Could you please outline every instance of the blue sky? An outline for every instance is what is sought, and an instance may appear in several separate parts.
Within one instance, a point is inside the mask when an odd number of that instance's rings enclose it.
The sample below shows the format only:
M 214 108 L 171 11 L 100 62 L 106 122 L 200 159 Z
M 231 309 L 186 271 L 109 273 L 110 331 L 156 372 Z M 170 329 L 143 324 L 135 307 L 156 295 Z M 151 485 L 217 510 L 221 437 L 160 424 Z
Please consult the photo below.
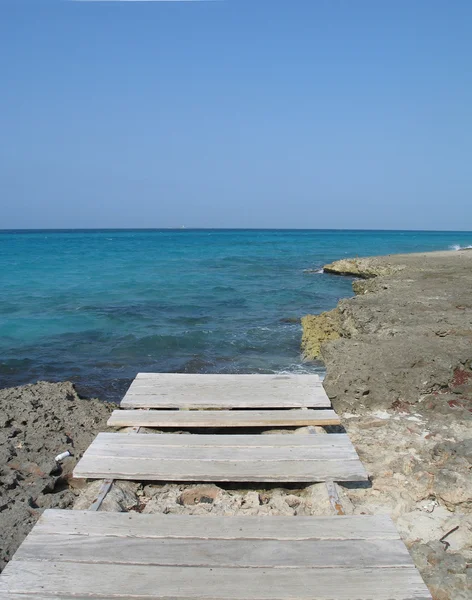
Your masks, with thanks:
M 441 229 L 472 229 L 472 5 L 470 1 L 407 0 L 232 0 L 209 2 L 71 2 L 64 0 L 0 0 L 0 228 L 87 227 L 298 227 Z

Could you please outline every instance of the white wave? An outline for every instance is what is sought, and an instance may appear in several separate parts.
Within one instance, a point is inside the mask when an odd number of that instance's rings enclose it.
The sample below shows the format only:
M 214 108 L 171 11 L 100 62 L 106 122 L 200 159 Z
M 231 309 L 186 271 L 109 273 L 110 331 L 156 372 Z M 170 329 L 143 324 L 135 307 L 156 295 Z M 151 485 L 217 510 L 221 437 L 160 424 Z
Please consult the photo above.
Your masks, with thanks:
M 449 247 L 450 250 L 456 250 L 456 251 L 468 249 L 472 249 L 472 245 L 463 246 L 457 245 L 459 244 L 454 244 Z
M 274 372 L 278 375 L 303 374 L 314 374 L 319 375 L 321 381 L 323 381 L 325 377 L 326 371 L 325 369 L 315 369 L 307 367 L 304 363 L 295 363 L 290 365 L 286 368 Z
M 321 269 L 306 269 L 302 272 L 309 274 L 323 274 L 324 272 L 323 268 L 319 268 Z

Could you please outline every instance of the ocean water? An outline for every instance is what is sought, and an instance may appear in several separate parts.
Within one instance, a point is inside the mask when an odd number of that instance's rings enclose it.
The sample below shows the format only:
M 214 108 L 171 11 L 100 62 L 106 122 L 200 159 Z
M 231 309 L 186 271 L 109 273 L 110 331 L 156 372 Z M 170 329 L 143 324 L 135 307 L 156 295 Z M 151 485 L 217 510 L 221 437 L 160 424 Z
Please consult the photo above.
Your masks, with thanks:
M 43 380 L 73 380 L 80 393 L 118 401 L 137 371 L 205 373 L 233 373 L 310 372 L 323 370 L 321 363 L 303 363 L 300 356 L 301 316 L 333 308 L 340 298 L 352 295 L 351 280 L 316 272 L 326 263 L 344 257 L 445 249 L 472 244 L 472 233 L 309 230 L 121 230 L 49 231 L 0 231 L 0 388 Z

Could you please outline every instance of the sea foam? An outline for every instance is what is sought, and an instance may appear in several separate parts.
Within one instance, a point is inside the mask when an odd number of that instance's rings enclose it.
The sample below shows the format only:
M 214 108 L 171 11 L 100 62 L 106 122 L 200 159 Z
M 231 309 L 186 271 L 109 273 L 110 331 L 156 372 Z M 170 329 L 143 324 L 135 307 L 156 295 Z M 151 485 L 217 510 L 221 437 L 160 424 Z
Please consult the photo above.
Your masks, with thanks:
M 459 244 L 454 244 L 449 247 L 450 250 L 454 250 L 458 251 L 461 250 L 472 249 L 472 245 L 463 246 L 457 245 Z

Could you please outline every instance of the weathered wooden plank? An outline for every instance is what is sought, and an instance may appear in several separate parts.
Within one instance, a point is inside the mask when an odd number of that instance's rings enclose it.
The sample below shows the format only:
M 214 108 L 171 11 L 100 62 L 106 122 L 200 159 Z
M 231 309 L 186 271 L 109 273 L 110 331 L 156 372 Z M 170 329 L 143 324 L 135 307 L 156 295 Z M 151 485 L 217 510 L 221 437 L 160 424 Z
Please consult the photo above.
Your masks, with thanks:
M 317 374 L 300 374 L 290 373 L 268 374 L 199 374 L 171 373 L 141 372 L 136 375 L 136 380 L 162 380 L 165 375 L 174 380 L 181 378 L 191 377 L 196 379 L 213 377 L 218 377 L 221 381 L 225 380 L 230 381 L 234 380 L 241 381 L 246 379 L 252 382 L 258 382 L 263 383 L 274 378 L 280 380 L 289 378 L 293 380 L 297 380 L 297 378 L 304 378 L 309 377 L 313 382 L 322 381 L 322 377 Z
M 101 432 L 96 437 L 93 443 L 108 444 L 118 444 L 122 446 L 144 446 L 148 447 L 159 446 L 183 446 L 191 448 L 214 447 L 222 448 L 227 447 L 236 448 L 240 447 L 244 448 L 251 447 L 255 448 L 274 447 L 299 447 L 322 448 L 335 446 L 349 448 L 353 447 L 348 434 L 331 434 L 315 436 L 306 434 L 232 435 L 202 435 L 167 433 L 163 434 L 144 434 L 105 432 Z
M 322 436 L 300 435 L 199 436 L 170 434 L 110 434 L 102 433 L 97 436 L 75 468 L 74 476 L 81 478 L 90 478 L 185 481 L 284 481 L 297 482 L 335 480 L 341 481 L 366 480 L 367 475 L 347 435 L 337 434 Z
M 267 447 L 209 447 L 191 448 L 184 446 L 159 446 L 133 445 L 121 446 L 119 441 L 106 443 L 101 443 L 97 441 L 87 449 L 85 456 L 90 457 L 112 458 L 116 457 L 145 460 L 155 457 L 161 460 L 185 460 L 193 459 L 203 461 L 229 461 L 234 462 L 255 461 L 274 461 L 293 460 L 306 461 L 321 460 L 325 461 L 336 460 L 356 460 L 358 457 L 353 447 L 344 445 L 319 446 L 315 448 L 307 446 L 303 447 L 279 447 L 275 446 Z
M 255 411 L 251 410 L 199 411 L 159 410 L 114 410 L 107 424 L 112 427 L 124 427 L 135 426 L 164 428 L 213 427 L 217 428 L 230 427 L 266 427 L 301 426 L 315 425 L 320 426 L 337 425 L 341 422 L 339 416 L 332 410 L 277 410 Z
M 295 458 L 291 460 L 264 461 L 258 460 L 237 462 L 226 460 L 214 460 L 202 461 L 197 459 L 179 460 L 163 460 L 159 458 L 139 459 L 115 457 L 109 458 L 84 455 L 74 470 L 74 477 L 79 478 L 102 479 L 108 478 L 141 481 L 196 481 L 215 482 L 219 481 L 234 482 L 319 482 L 331 479 L 338 481 L 367 481 L 367 473 L 359 460 L 332 460 L 328 461 L 308 460 L 299 461 Z
M 394 540 L 401 539 L 391 519 L 386 515 L 330 517 L 288 517 L 274 516 L 270 518 L 254 516 L 223 518 L 193 515 L 172 515 L 100 512 L 48 509 L 41 515 L 33 531 L 42 534 L 85 535 L 94 536 L 165 538 L 237 539 L 290 540 Z
M 291 541 L 269 540 L 233 540 L 171 539 L 108 537 L 81 535 L 45 534 L 32 532 L 16 552 L 15 560 L 31 561 L 29 560 L 167 566 L 175 566 L 275 568 L 285 567 L 298 568 L 312 568 L 345 567 L 349 568 L 400 567 L 411 567 L 411 558 L 402 540 L 359 540 Z
M 21 595 L 32 597 L 51 597 L 64 599 L 85 597 L 106 599 L 129 598 L 140 600 L 186 599 L 229 600 L 333 600 L 431 600 L 431 597 L 416 568 L 377 568 L 361 569 L 339 568 L 300 569 L 284 568 L 269 569 L 259 568 L 160 567 L 143 565 L 125 565 L 30 561 L 13 560 L 7 565 L 0 580 L 0 598 L 16 599 Z
M 306 447 L 296 448 L 292 447 L 242 448 L 233 448 L 229 447 L 188 449 L 188 447 L 154 447 L 152 452 L 149 447 L 141 446 L 131 446 L 121 447 L 117 444 L 106 444 L 102 446 L 93 445 L 87 450 L 85 455 L 89 458 L 112 458 L 116 457 L 141 460 L 145 460 L 154 458 L 164 461 L 177 461 L 198 460 L 204 462 L 224 462 L 228 461 L 238 463 L 259 461 L 268 462 L 289 460 L 308 461 L 324 461 L 357 460 L 358 456 L 354 449 L 335 447 L 318 448 L 315 455 L 313 449 Z
M 152 394 L 135 394 L 132 392 L 128 392 L 119 405 L 125 409 L 178 409 L 195 410 L 218 409 L 259 409 L 282 408 L 331 408 L 331 403 L 324 390 L 320 387 L 312 401 L 306 401 L 294 398 L 289 401 L 281 400 L 276 398 L 266 399 L 259 397 L 255 397 L 252 399 L 243 398 L 239 399 L 213 398 L 199 396 L 194 398 L 172 399 L 168 398 L 164 399 Z
M 328 408 L 332 405 L 318 377 L 310 375 L 201 375 L 179 374 L 156 374 L 151 378 L 136 377 L 121 403 L 121 408 L 254 408 L 296 408 L 307 407 Z

